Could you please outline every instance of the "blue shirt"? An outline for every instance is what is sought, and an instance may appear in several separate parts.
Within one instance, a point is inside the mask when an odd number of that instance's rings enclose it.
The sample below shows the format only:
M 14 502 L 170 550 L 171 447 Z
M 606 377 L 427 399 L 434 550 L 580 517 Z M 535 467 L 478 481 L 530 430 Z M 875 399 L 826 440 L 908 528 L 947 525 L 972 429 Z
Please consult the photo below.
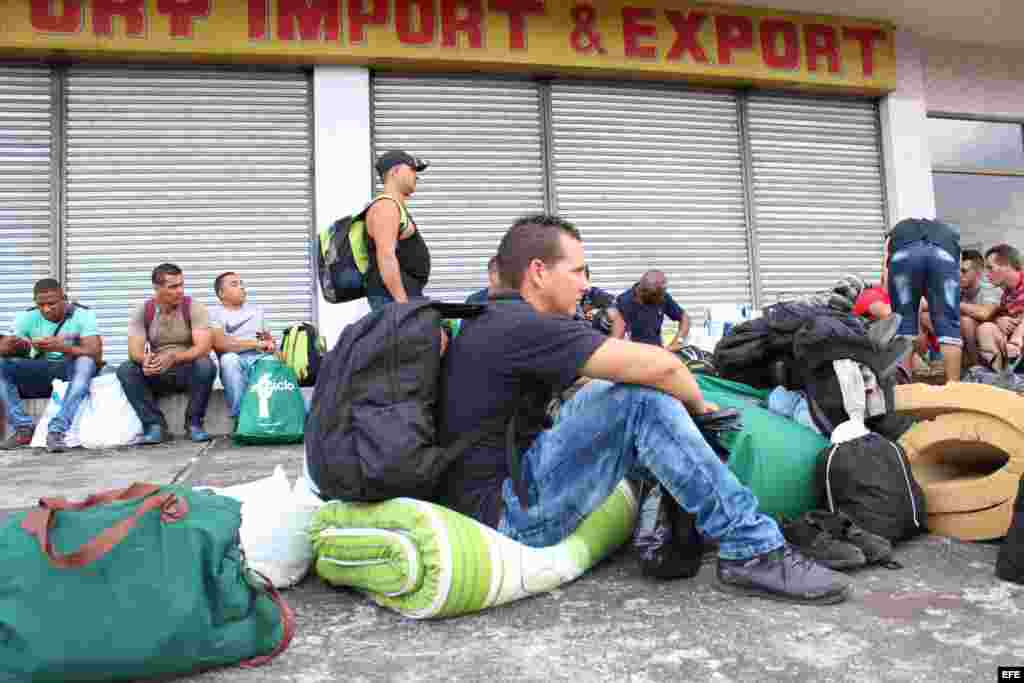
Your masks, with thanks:
M 665 316 L 677 322 L 681 322 L 686 312 L 677 304 L 667 291 L 663 301 L 660 305 L 642 304 L 636 299 L 635 286 L 619 295 L 615 306 L 625 321 L 632 341 L 662 346 L 661 330 Z

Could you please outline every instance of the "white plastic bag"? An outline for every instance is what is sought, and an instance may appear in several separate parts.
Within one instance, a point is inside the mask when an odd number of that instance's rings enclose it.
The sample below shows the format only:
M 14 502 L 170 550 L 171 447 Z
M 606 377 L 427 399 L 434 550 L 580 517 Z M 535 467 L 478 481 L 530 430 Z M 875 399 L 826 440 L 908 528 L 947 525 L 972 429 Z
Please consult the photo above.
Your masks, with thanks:
M 242 503 L 241 544 L 250 567 L 267 576 L 276 588 L 288 588 L 300 583 L 313 563 L 313 547 L 307 531 L 313 516 L 323 503 L 317 496 L 305 492 L 297 483 L 294 492 L 283 469 L 279 464 L 271 476 L 245 484 L 213 490 L 217 493 L 234 498 Z
M 79 410 L 81 443 L 85 448 L 96 449 L 107 448 L 135 444 L 140 441 L 143 430 L 142 424 L 127 398 L 116 374 L 104 374 L 96 377 L 92 380 L 88 397 Z
M 46 440 L 50 422 L 58 413 L 63 406 L 63 402 L 69 383 L 56 379 L 52 381 L 51 395 L 45 410 L 34 431 L 31 443 L 31 448 L 45 448 Z M 87 401 L 83 401 L 80 405 L 71 426 L 65 433 L 65 445 L 70 448 L 81 446 L 80 428 L 84 406 Z

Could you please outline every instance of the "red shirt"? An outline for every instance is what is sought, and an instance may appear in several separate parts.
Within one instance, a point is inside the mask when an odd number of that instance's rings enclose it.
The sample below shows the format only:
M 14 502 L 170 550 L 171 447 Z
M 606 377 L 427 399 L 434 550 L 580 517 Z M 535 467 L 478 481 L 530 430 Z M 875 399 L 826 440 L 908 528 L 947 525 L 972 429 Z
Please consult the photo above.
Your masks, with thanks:
M 873 317 L 870 312 L 870 307 L 875 303 L 885 303 L 891 307 L 891 299 L 886 290 L 876 286 L 864 289 L 860 295 L 856 299 L 852 312 L 856 316 Z
M 1024 312 L 1024 275 L 1020 279 L 1016 288 L 1012 290 L 1004 290 L 1000 304 L 999 313 L 1015 317 L 1021 316 Z

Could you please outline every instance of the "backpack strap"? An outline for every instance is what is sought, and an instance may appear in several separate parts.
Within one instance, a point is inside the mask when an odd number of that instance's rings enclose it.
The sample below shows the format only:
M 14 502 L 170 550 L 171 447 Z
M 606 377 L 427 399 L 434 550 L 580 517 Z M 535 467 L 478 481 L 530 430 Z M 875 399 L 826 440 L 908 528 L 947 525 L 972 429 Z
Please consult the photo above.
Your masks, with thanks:
M 76 303 L 70 303 L 66 308 L 64 317 L 61 321 L 57 326 L 51 336 L 57 336 L 65 324 L 69 320 L 73 317 L 76 309 Z
M 410 219 L 408 210 L 404 204 L 397 198 L 389 194 L 382 193 L 374 198 L 367 206 L 363 213 L 363 217 L 368 213 L 370 208 L 380 200 L 387 199 L 395 203 L 399 207 L 400 216 L 398 238 L 402 239 L 403 235 L 407 234 L 411 223 L 414 225 Z
M 150 298 L 145 302 L 144 309 L 144 325 L 146 341 L 152 346 L 150 335 L 150 327 L 156 318 L 157 310 L 157 305 L 154 298 Z M 182 301 L 181 306 L 184 318 L 190 338 L 192 334 L 191 307 L 192 302 L 191 297 L 185 296 Z

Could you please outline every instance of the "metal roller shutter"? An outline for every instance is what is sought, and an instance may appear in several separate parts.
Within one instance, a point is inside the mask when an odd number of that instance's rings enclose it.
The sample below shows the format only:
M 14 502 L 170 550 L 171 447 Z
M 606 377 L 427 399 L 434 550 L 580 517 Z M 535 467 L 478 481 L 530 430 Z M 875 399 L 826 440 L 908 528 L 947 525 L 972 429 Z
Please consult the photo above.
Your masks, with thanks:
M 874 102 L 757 94 L 748 99 L 747 120 L 752 160 L 754 209 L 763 305 L 775 302 L 780 295 L 809 292 L 829 287 L 841 273 L 854 273 L 873 280 L 879 277 L 885 220 L 877 109 Z
M 51 72 L 46 68 L 0 66 L 0 239 L 4 247 L 0 250 L 0 333 L 6 333 L 13 322 L 14 314 L 32 305 L 32 287 L 35 281 L 51 274 L 51 161 L 52 115 Z
M 487 285 L 486 265 L 508 227 L 520 216 L 543 211 L 545 182 L 540 99 L 536 84 L 521 81 L 376 75 L 373 82 L 373 142 L 376 155 L 392 149 L 403 149 L 432 163 L 420 177 L 416 194 L 411 198 L 410 209 L 431 251 L 432 271 L 427 291 L 430 296 L 447 301 L 461 301 L 470 293 Z M 376 191 L 381 189 L 378 177 Z
M 630 286 L 649 268 L 666 272 L 671 294 L 698 319 L 704 305 L 717 302 L 747 303 L 750 299 L 748 246 L 737 101 L 735 95 L 639 86 L 555 82 L 551 92 L 554 185 L 558 211 L 581 228 L 594 283 L 617 294 Z
M 66 215 L 67 280 L 74 295 L 96 311 L 108 361 L 118 362 L 127 356 L 127 322 L 131 309 L 151 294 L 150 272 L 159 262 L 174 262 L 184 270 L 188 295 L 211 306 L 217 302 L 212 281 L 220 272 L 237 269 L 246 283 L 251 301 L 263 305 L 274 330 L 312 317 L 312 272 L 310 250 L 312 229 L 310 92 L 307 77 L 300 73 L 194 70 L 81 69 L 71 69 L 67 80 Z

